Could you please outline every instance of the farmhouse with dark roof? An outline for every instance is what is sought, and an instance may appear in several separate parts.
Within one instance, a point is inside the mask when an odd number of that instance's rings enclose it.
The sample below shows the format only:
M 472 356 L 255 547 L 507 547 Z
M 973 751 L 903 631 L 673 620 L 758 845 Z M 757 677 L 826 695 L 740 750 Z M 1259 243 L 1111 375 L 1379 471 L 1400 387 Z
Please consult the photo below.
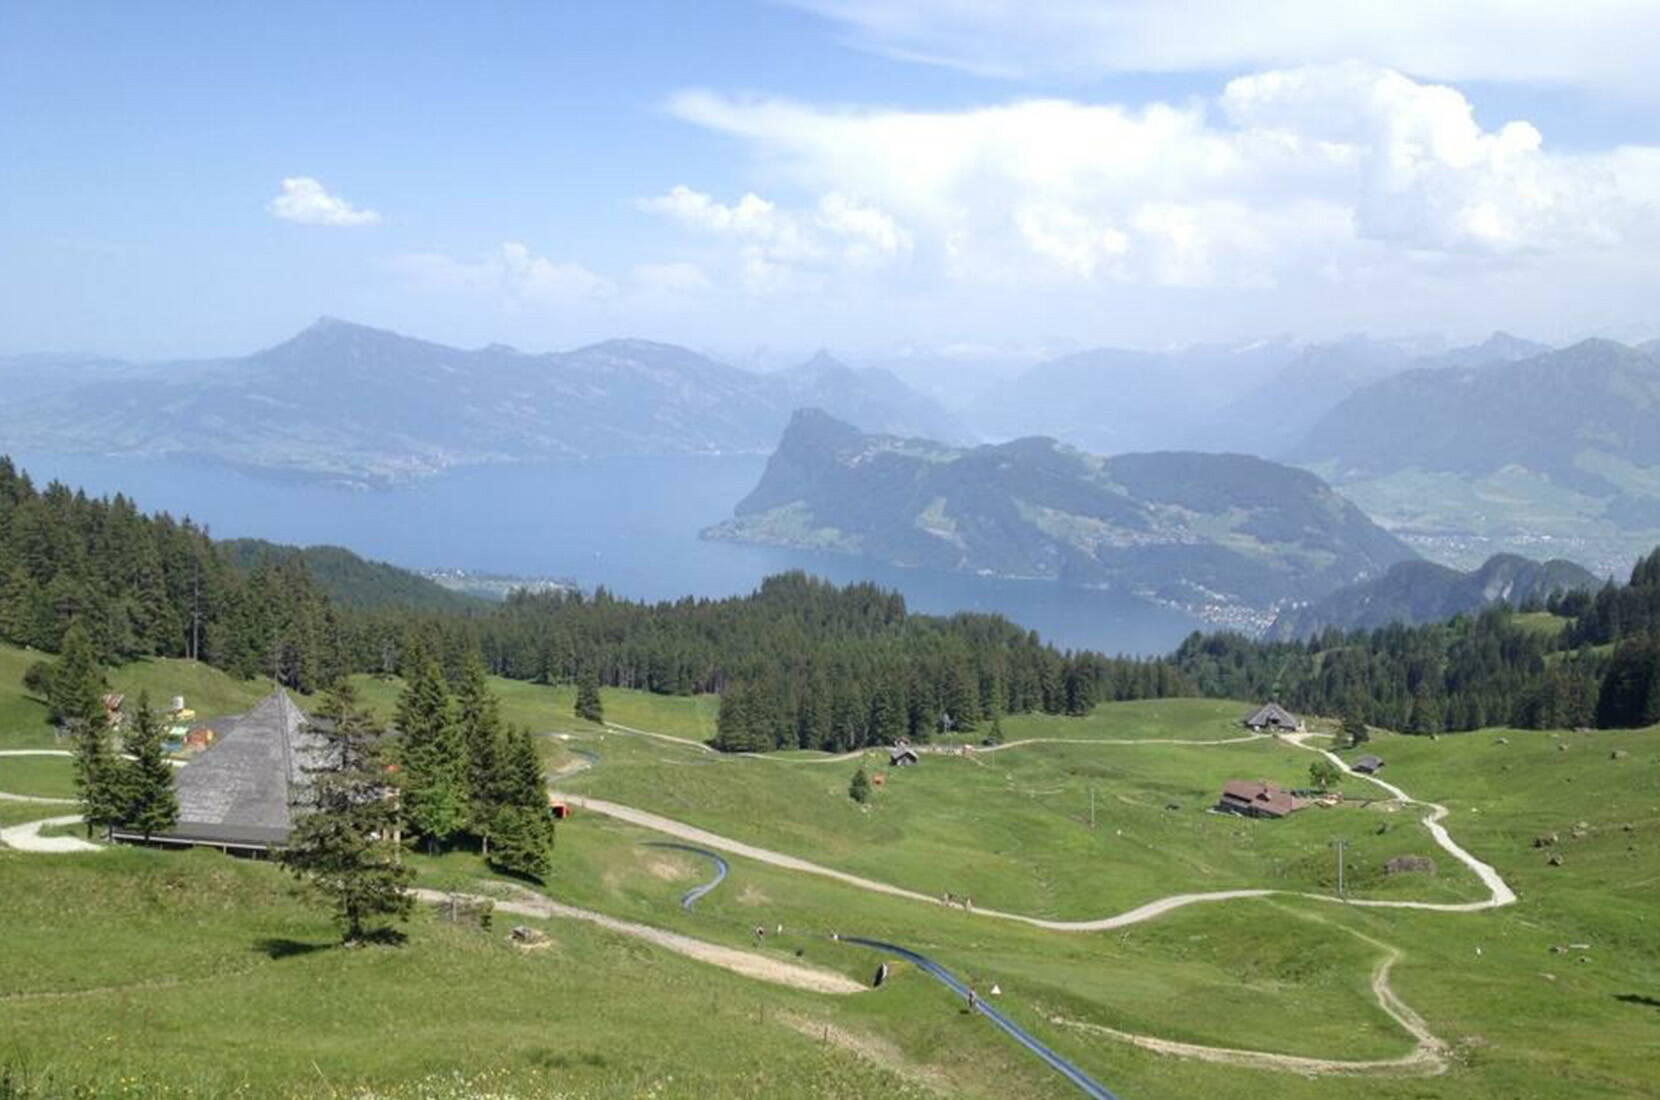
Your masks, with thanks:
M 1276 703 L 1270 702 L 1259 707 L 1245 718 L 1243 723 L 1247 728 L 1257 731 L 1265 730 L 1284 731 L 1300 731 L 1305 727 L 1300 719 Z
M 309 780 L 307 768 L 316 766 L 321 740 L 307 728 L 307 719 L 282 690 L 269 695 L 243 716 L 223 720 L 213 744 L 177 774 L 178 822 L 169 833 L 149 838 L 154 842 L 256 852 L 284 846 L 294 823 L 294 800 L 302 797 Z M 113 835 L 118 839 L 138 840 L 143 838 L 118 828 Z

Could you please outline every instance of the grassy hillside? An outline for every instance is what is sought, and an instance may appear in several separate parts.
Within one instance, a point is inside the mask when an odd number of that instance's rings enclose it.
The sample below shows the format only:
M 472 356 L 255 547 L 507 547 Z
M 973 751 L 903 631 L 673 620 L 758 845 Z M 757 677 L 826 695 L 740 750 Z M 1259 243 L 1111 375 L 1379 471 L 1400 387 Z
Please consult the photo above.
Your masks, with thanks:
M 623 758 L 596 745 L 603 765 L 561 785 L 928 894 L 966 894 L 983 906 L 1060 919 L 1099 917 L 1174 892 L 1268 886 L 1293 890 L 1334 891 L 1337 867 L 1327 841 L 1345 836 L 1353 864 L 1347 885 L 1355 896 L 1427 896 L 1439 901 L 1477 898 L 1478 885 L 1453 865 L 1428 881 L 1381 875 L 1380 866 L 1390 856 L 1431 852 L 1430 838 L 1414 824 L 1418 811 L 1359 805 L 1310 810 L 1281 822 L 1250 821 L 1209 813 L 1227 779 L 1264 779 L 1305 787 L 1312 754 L 1266 739 L 1242 744 L 1039 744 L 968 757 L 925 755 L 920 766 L 888 770 L 885 751 L 867 753 L 866 767 L 884 775 L 884 784 L 865 808 L 849 799 L 846 785 L 858 764 L 790 764 L 761 759 L 697 757 L 665 747 Z M 1200 742 L 1238 733 L 1239 704 L 1181 700 L 1098 710 L 1092 722 L 1030 719 L 1005 724 L 1011 739 L 1031 727 L 1055 737 L 1072 732 L 1127 740 L 1185 729 Z M 1360 798 L 1383 795 L 1368 783 L 1351 780 L 1344 790 Z M 1089 825 L 1092 790 L 1096 824 Z
M 135 701 L 140 691 L 148 691 L 154 706 L 166 707 L 174 695 L 183 695 L 188 706 L 196 710 L 200 722 L 222 715 L 240 713 L 271 690 L 268 680 L 239 680 L 217 669 L 197 662 L 163 658 L 139 661 L 105 671 L 112 690 L 125 693 Z M 0 748 L 58 747 L 44 701 L 26 693 L 21 680 L 28 666 L 39 660 L 53 661 L 53 656 L 0 644 Z
M 713 736 L 719 705 L 719 696 L 667 696 L 626 689 L 601 688 L 601 694 L 606 722 L 703 741 Z M 504 721 L 529 727 L 534 732 L 594 731 L 601 727 L 574 716 L 575 688 L 570 684 L 547 685 L 490 676 L 489 685 L 501 702 Z M 352 677 L 362 699 L 384 718 L 390 719 L 404 684 L 398 677 L 359 676 Z
M 1583 734 L 1490 730 L 1430 740 L 1379 733 L 1372 743 L 1393 783 L 1449 806 L 1448 829 L 1517 888 L 1517 905 L 1479 914 L 1360 908 L 1281 896 L 1193 906 L 1111 933 L 1053 933 L 734 858 L 728 879 L 689 913 L 677 898 L 711 873 L 699 858 L 643 845 L 656 835 L 582 810 L 562 825 L 547 893 L 563 901 L 769 956 L 869 977 L 881 955 L 829 939 L 830 932 L 888 939 L 926 952 L 985 992 L 998 985 L 997 1006 L 1125 1097 L 1323 1100 L 1602 1100 L 1649 1095 L 1659 1075 L 1660 929 L 1652 914 L 1660 871 L 1660 730 Z M 405 948 L 341 951 L 317 913 L 299 906 L 277 869 L 213 855 L 120 850 L 82 858 L 0 852 L 0 926 L 8 931 L 7 967 L 0 968 L 0 1062 L 105 1096 L 663 1097 L 877 1096 L 1064 1097 L 1077 1094 L 908 965 L 879 991 L 834 998 L 763 985 L 585 924 L 538 922 L 555 940 L 549 950 L 522 954 L 502 941 L 508 916 L 488 935 L 420 917 Z M 1203 746 L 1236 734 L 1241 705 L 1188 700 L 1103 706 L 1087 719 L 1006 720 L 1006 737 L 1192 740 L 1178 745 L 1041 744 L 967 759 L 931 756 L 894 774 L 864 813 L 844 793 L 853 764 L 719 757 L 671 742 L 576 724 L 557 690 L 528 687 L 510 706 L 600 760 L 568 785 L 667 813 L 713 830 L 922 890 L 938 879 L 984 906 L 1094 916 L 1195 885 L 1303 888 L 1331 868 L 1330 838 L 1345 835 L 1356 891 L 1412 900 L 1477 896 L 1472 885 L 1402 812 L 1312 810 L 1280 824 L 1216 818 L 1188 799 L 1230 768 L 1292 780 L 1311 755 L 1273 741 Z M 1342 1059 L 1399 1057 L 1413 1041 L 1378 1005 L 1370 983 L 1393 950 L 1392 988 L 1450 1049 L 1444 1075 L 1321 1077 L 1171 1058 L 1086 1030 L 1092 1025 L 1185 1042 Z M 425 885 L 498 890 L 472 854 L 413 858 Z M 1398 850 L 1435 854 L 1438 873 L 1383 880 L 1376 865 Z M 1088 787 L 1097 788 L 1097 828 L 1087 828 Z M 0 802 L 0 823 L 22 819 Z
M 820 1039 L 826 1024 L 877 1044 L 894 1016 L 852 1014 L 836 1002 L 754 986 L 721 970 L 639 947 L 612 934 L 567 923 L 548 926 L 550 949 L 523 953 L 504 941 L 505 921 L 486 934 L 420 918 L 404 948 L 353 952 L 331 947 L 332 928 L 298 904 L 276 868 L 201 853 L 182 855 L 128 850 L 92 858 L 0 856 L 0 875 L 11 887 L 0 898 L 10 960 L 0 980 L 0 1062 L 41 1085 L 21 1095 L 58 1095 L 57 1082 L 77 1082 L 96 1096 L 537 1097 L 761 1097 L 929 1096 L 912 1078 L 943 1077 L 962 1095 L 990 1096 L 992 1074 L 1020 1083 L 1022 1095 L 1056 1096 L 1054 1088 L 1011 1056 L 992 1060 L 959 1083 L 951 1064 L 974 1052 L 970 1028 L 943 1028 L 929 1065 L 902 1056 L 866 1057 Z

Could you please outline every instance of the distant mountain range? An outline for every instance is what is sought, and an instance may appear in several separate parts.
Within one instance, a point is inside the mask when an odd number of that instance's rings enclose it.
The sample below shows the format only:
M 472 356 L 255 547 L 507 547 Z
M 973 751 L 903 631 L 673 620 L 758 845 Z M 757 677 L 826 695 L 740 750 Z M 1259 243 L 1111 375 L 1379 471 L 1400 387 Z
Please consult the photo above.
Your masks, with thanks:
M 23 379 L 0 409 L 0 450 L 198 456 L 258 469 L 373 483 L 397 481 L 457 466 L 494 462 L 649 455 L 765 453 L 798 403 L 811 400 L 875 430 L 936 433 L 962 439 L 967 432 L 934 402 L 882 370 L 855 371 L 823 355 L 794 370 L 764 376 L 721 364 L 688 349 L 640 340 L 613 340 L 568 352 L 531 354 L 500 345 L 466 351 L 326 317 L 276 347 L 243 358 L 137 365 L 84 357 L 19 357 L 0 361 L 0 379 Z
M 1583 567 L 1565 560 L 1538 562 L 1515 555 L 1495 555 L 1477 569 L 1465 573 L 1423 560 L 1398 562 L 1381 576 L 1344 587 L 1309 605 L 1284 610 L 1267 633 L 1267 640 L 1304 640 L 1332 628 L 1344 631 L 1378 628 L 1396 623 L 1411 625 L 1443 621 L 1500 602 L 1516 607 L 1558 592 L 1596 588 L 1602 581 Z
M 1154 352 L 1101 348 L 1052 359 L 984 392 L 965 409 L 966 420 L 986 437 L 999 438 L 1036 434 L 1049 435 L 1085 449 L 1107 452 L 1178 447 L 1210 451 L 1237 451 L 1277 459 L 1288 453 L 1320 419 L 1357 390 L 1408 369 L 1465 366 L 1517 360 L 1550 350 L 1545 346 L 1497 332 L 1485 342 L 1423 358 L 1410 346 L 1358 336 L 1336 342 L 1302 345 L 1280 338 Z
M 755 490 L 736 506 L 734 519 L 705 531 L 705 537 L 852 553 L 896 564 L 1122 588 L 1226 622 L 1244 612 L 1266 626 L 1268 610 L 1289 599 L 1311 600 L 1416 555 L 1312 474 L 1245 455 L 1160 452 L 1103 458 L 1042 437 L 968 448 L 915 438 L 867 434 L 816 409 L 794 415 Z
M 1402 372 L 1358 390 L 1320 419 L 1286 456 L 1338 485 L 1389 527 L 1429 538 L 1472 533 L 1530 548 L 1548 544 L 1604 571 L 1623 571 L 1635 554 L 1651 545 L 1660 526 L 1660 356 L 1606 340 L 1587 341 L 1513 361 L 1423 367 Z

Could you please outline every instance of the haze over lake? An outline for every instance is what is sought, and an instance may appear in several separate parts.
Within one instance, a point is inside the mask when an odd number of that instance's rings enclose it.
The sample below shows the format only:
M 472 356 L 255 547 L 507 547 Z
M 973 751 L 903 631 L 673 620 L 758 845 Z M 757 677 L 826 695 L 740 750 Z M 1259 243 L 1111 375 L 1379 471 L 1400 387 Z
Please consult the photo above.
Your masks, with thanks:
M 1062 645 L 1141 654 L 1166 652 L 1199 623 L 1187 616 L 1124 594 L 1039 581 L 1016 581 L 894 566 L 843 556 L 700 540 L 698 531 L 731 515 L 732 506 L 754 486 L 767 460 L 762 456 L 647 458 L 465 468 L 395 489 L 363 490 L 255 475 L 210 462 L 22 453 L 13 457 L 41 485 L 54 478 L 97 495 L 125 492 L 143 509 L 190 516 L 220 538 L 255 537 L 284 543 L 342 545 L 362 555 L 417 569 L 446 568 L 568 579 L 588 590 L 600 584 L 621 595 L 651 601 L 746 593 L 768 574 L 798 568 L 840 583 L 868 580 L 902 592 L 913 609 L 933 613 L 996 611 Z

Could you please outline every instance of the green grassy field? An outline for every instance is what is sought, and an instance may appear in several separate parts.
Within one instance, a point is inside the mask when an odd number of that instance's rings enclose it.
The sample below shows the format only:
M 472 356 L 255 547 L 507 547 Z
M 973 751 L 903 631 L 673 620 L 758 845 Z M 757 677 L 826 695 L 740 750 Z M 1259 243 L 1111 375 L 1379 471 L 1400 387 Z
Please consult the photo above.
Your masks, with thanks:
M 1437 876 L 1384 876 L 1380 867 L 1391 856 L 1432 853 L 1432 841 L 1416 823 L 1418 810 L 1356 804 L 1306 811 L 1281 822 L 1257 821 L 1210 813 L 1225 780 L 1266 778 L 1288 786 L 1305 786 L 1313 754 L 1266 738 L 1242 744 L 1037 744 L 969 757 L 926 755 L 917 767 L 888 770 L 884 753 L 869 753 L 866 766 L 885 780 L 866 807 L 854 803 L 845 793 L 856 763 L 809 764 L 643 750 L 623 758 L 600 747 L 603 766 L 561 784 L 570 790 L 635 806 L 858 874 L 930 894 L 968 895 L 981 905 L 1055 919 L 1103 917 L 1170 893 L 1264 886 L 1329 893 L 1336 887 L 1336 863 L 1327 843 L 1340 836 L 1348 842 L 1349 888 L 1353 896 L 1458 901 L 1482 896 L 1474 878 L 1446 860 Z M 1109 707 L 1077 725 L 1078 733 L 1106 741 L 1190 731 L 1198 742 L 1237 733 L 1238 706 L 1187 700 L 1181 706 L 1125 704 L 1120 726 Z M 1031 719 L 1032 736 L 1060 736 L 1062 719 Z M 1342 789 L 1359 798 L 1383 794 L 1365 781 L 1349 780 Z
M 71 759 L 56 757 L 0 757 L 0 791 L 27 796 L 54 798 L 71 798 L 77 796 Z
M 1000 986 L 999 1007 L 1127 1098 L 1258 1097 L 1423 1100 L 1650 1097 L 1660 1072 L 1660 731 L 1578 734 L 1494 730 L 1430 739 L 1377 734 L 1367 749 L 1386 759 L 1385 778 L 1449 808 L 1448 829 L 1519 891 L 1517 905 L 1479 914 L 1370 909 L 1284 896 L 1192 906 L 1115 932 L 1056 933 L 733 858 L 729 879 L 688 913 L 677 898 L 711 872 L 697 857 L 645 846 L 656 834 L 582 811 L 560 826 L 549 896 L 623 918 L 867 979 L 881 956 L 829 939 L 830 932 L 893 940 L 925 952 L 984 990 Z M 901 965 L 883 990 L 839 998 L 768 986 L 589 925 L 540 921 L 554 945 L 528 954 L 504 943 L 505 915 L 490 934 L 419 917 L 404 948 L 345 951 L 274 866 L 197 853 L 118 850 L 87 856 L 37 856 L 0 850 L 0 1059 L 30 1083 L 24 1095 L 146 1096 L 859 1097 L 961 1096 L 1058 1098 L 1077 1094 L 920 973 Z M 731 757 L 576 722 L 560 690 L 515 684 L 514 717 L 545 733 L 551 762 L 583 749 L 598 765 L 560 784 L 902 886 L 973 894 L 978 905 L 1068 917 L 1100 916 L 1177 891 L 1235 886 L 1328 891 L 1335 874 L 1330 839 L 1348 839 L 1349 881 L 1357 896 L 1446 901 L 1484 896 L 1474 879 L 1431 843 L 1412 811 L 1353 805 L 1262 823 L 1204 813 L 1226 776 L 1301 782 L 1313 755 L 1276 741 L 1203 745 L 1235 736 L 1242 705 L 1188 700 L 1102 707 L 1087 719 L 1008 718 L 1004 736 L 1093 741 L 1176 739 L 1193 745 L 1038 744 L 970 757 L 927 755 L 918 767 L 890 772 L 866 811 L 845 795 L 854 764 Z M 1161 1056 L 1073 1026 L 1090 1024 L 1186 1042 L 1340 1059 L 1397 1057 L 1413 1041 L 1378 1005 L 1369 985 L 1389 949 L 1401 951 L 1392 987 L 1450 1047 L 1448 1072 L 1438 1077 L 1310 1077 Z M 411 856 L 425 885 L 473 890 L 499 888 L 475 855 Z M 1382 876 L 1382 860 L 1403 853 L 1434 855 L 1435 875 Z M 0 823 L 47 816 L 51 808 L 0 805 Z M 689 701 L 666 700 L 664 711 L 693 723 Z M 64 776 L 47 769 L 27 781 L 47 787 Z M 389 708 L 396 685 L 381 684 L 374 701 Z
M 134 703 L 141 691 L 148 691 L 153 705 L 164 709 L 174 695 L 181 695 L 204 723 L 218 716 L 241 713 L 271 690 L 267 680 L 241 681 L 202 663 L 173 659 L 150 659 L 105 670 L 112 690 L 127 694 Z M 0 645 L 0 748 L 60 747 L 48 720 L 45 702 L 26 693 L 22 687 L 22 678 L 29 665 L 48 656 L 11 646 Z
M 1092 714 L 1082 717 L 1037 714 L 1011 715 L 1000 720 L 1006 741 L 1036 738 L 1095 740 L 1175 740 L 1201 742 L 1236 739 L 1246 734 L 1239 723 L 1251 706 L 1224 700 L 1174 698 L 1121 703 L 1097 708 Z M 958 739 L 978 743 L 986 733 L 983 728 Z

